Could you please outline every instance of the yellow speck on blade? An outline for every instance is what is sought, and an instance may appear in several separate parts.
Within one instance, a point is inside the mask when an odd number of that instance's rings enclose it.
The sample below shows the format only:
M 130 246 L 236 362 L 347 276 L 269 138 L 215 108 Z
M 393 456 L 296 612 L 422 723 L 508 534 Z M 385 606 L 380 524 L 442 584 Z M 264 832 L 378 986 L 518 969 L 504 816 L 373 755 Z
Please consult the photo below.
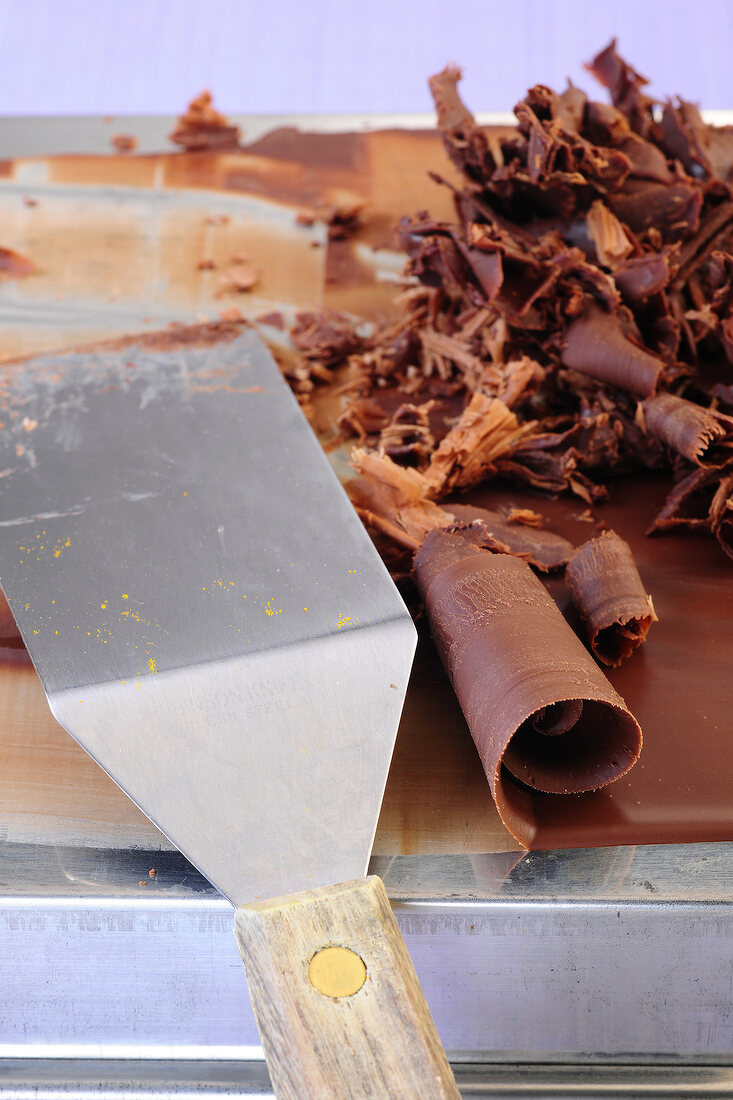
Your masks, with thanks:
M 121 597 L 121 598 L 125 600 L 129 599 L 129 595 L 127 593 L 123 593 Z
M 183 496 L 186 497 L 188 496 L 188 491 L 183 491 Z
M 107 608 L 107 604 L 106 602 L 102 602 L 100 605 L 101 609 L 105 609 Z
M 141 683 L 139 682 L 137 682 L 136 685 L 137 690 L 140 690 L 141 688 Z
M 342 612 L 340 612 L 338 618 L 337 624 L 337 628 L 340 629 L 344 627 L 353 622 L 351 616 L 346 615 Z
M 155 658 L 151 657 L 149 660 L 148 665 L 151 673 L 157 673 L 157 667 Z
M 306 607 L 303 608 L 304 612 L 308 612 L 308 608 Z

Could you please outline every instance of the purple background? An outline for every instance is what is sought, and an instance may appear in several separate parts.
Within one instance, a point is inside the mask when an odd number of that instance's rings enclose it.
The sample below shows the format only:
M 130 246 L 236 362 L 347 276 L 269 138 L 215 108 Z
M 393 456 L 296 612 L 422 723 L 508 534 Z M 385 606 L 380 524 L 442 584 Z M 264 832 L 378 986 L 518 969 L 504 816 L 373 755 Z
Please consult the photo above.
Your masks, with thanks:
M 426 76 L 453 59 L 465 68 L 464 97 L 475 111 L 507 111 L 533 82 L 563 87 L 567 75 L 586 89 L 594 85 L 581 66 L 616 33 L 623 53 L 638 70 L 652 78 L 652 92 L 661 96 L 677 92 L 710 108 L 733 108 L 733 4 L 728 0 L 488 0 L 203 0 L 0 0 L 0 114 L 62 114 L 177 113 L 194 93 L 209 86 L 222 110 L 239 113 L 428 111 L 432 108 L 425 86 Z

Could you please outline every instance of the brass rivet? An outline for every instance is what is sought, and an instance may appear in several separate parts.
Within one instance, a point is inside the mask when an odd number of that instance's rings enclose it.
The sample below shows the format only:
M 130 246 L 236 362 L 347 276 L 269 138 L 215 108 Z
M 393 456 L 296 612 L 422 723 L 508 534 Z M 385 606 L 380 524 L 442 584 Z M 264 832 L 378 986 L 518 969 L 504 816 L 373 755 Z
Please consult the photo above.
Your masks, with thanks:
M 360 956 L 350 949 L 338 946 L 333 946 L 320 949 L 309 962 L 308 977 L 314 988 L 323 995 L 336 998 L 351 996 L 360 990 L 366 980 L 367 972 L 366 967 Z

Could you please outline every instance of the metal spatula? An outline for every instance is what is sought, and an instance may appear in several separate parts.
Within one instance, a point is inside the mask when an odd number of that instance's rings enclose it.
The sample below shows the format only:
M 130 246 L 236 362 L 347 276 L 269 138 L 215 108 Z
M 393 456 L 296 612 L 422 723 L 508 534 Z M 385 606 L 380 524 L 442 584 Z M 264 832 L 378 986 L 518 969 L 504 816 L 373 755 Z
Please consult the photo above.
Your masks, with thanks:
M 0 386 L 0 579 L 57 718 L 195 865 L 236 905 L 236 932 L 276 1094 L 283 1099 L 459 1096 L 380 880 L 364 878 L 416 640 L 409 616 L 277 367 L 252 330 L 209 326 L 146 337 L 89 351 L 50 355 L 4 369 Z

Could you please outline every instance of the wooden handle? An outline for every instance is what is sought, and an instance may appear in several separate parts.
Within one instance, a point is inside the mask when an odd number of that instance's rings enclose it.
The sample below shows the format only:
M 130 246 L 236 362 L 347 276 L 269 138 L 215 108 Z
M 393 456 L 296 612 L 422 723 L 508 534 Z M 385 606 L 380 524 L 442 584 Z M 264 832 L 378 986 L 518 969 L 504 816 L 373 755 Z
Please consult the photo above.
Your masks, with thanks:
M 377 1100 L 381 1098 L 413 1098 L 417 1100 L 460 1100 L 460 1095 L 380 878 L 372 877 L 239 908 L 235 918 L 235 933 L 246 971 L 250 994 L 277 1100 Z

